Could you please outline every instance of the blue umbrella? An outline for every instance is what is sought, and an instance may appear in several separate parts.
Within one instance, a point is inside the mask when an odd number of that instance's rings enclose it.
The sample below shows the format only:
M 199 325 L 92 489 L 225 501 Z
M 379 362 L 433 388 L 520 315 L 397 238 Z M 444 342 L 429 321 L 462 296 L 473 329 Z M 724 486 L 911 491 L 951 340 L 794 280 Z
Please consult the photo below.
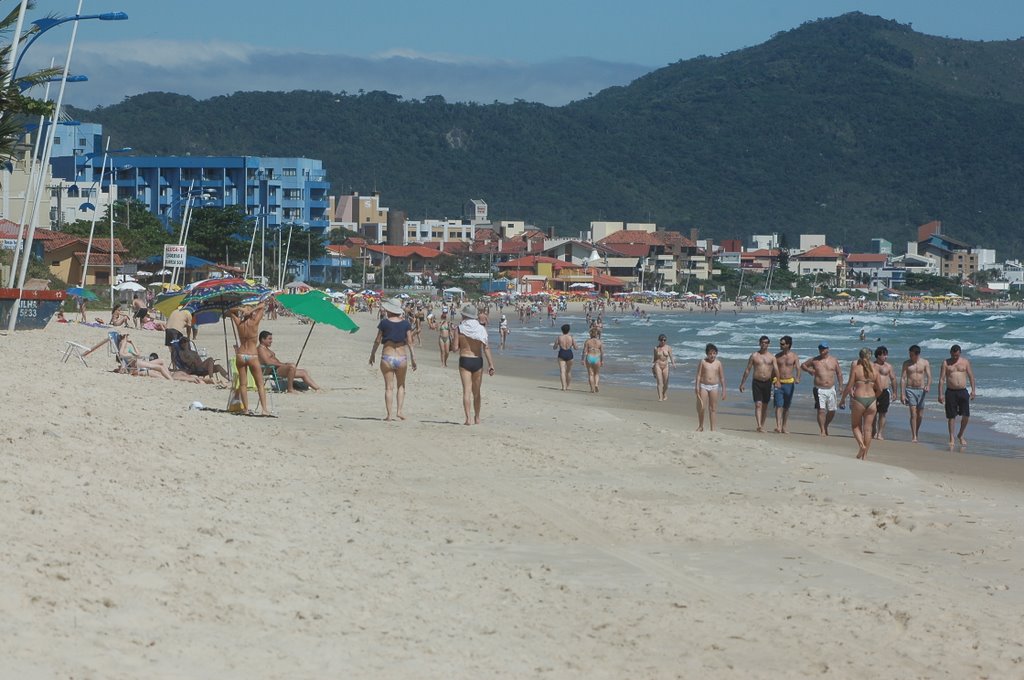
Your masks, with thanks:
M 99 298 L 93 293 L 87 289 L 80 287 L 71 287 L 66 290 L 67 295 L 78 298 L 95 301 Z

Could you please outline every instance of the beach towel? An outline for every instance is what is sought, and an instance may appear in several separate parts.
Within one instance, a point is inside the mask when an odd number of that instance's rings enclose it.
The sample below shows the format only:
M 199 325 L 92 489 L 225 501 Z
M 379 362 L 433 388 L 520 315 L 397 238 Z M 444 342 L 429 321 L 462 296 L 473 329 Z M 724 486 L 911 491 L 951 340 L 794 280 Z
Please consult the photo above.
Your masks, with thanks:
M 475 319 L 463 319 L 458 326 L 459 333 L 465 335 L 470 338 L 481 342 L 486 346 L 488 343 L 488 333 L 486 328 Z

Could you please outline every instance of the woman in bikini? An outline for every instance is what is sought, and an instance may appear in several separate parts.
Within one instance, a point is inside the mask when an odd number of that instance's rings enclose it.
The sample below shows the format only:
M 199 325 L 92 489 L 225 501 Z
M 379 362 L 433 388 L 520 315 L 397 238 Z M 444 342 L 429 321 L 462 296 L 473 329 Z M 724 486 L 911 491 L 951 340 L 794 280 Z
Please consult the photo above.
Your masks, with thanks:
M 489 375 L 494 376 L 495 369 L 489 345 L 487 329 L 479 322 L 479 312 L 475 306 L 467 305 L 460 312 L 462 320 L 456 329 L 456 347 L 459 353 L 459 371 L 463 392 L 463 402 L 465 414 L 465 425 L 471 425 L 470 417 L 471 407 L 473 412 L 473 424 L 480 424 L 480 415 L 482 399 L 481 393 L 484 359 L 486 357 Z
M 447 361 L 451 347 L 451 325 L 447 313 L 442 312 L 439 323 L 437 327 L 438 333 L 438 341 L 440 353 L 440 359 L 442 367 L 447 367 Z
M 235 363 L 238 374 L 238 395 L 244 413 L 248 413 L 248 378 L 247 371 L 251 371 L 258 393 L 262 416 L 272 416 L 268 407 L 266 393 L 257 351 L 259 326 L 266 310 L 267 302 L 263 301 L 254 307 L 240 306 L 229 309 L 227 314 L 235 327 L 239 343 L 236 349 Z
M 658 336 L 658 345 L 654 348 L 652 368 L 652 372 L 656 380 L 656 388 L 658 393 L 659 401 L 666 401 L 669 381 L 670 367 L 675 368 L 675 362 L 671 347 L 667 345 L 667 337 L 663 334 Z
M 115 327 L 123 326 L 124 327 L 129 327 L 131 319 L 121 308 L 121 304 L 115 304 L 112 310 L 109 325 Z
M 603 366 L 603 344 L 600 338 L 600 333 L 597 326 L 593 325 L 590 329 L 590 337 L 584 344 L 583 349 L 585 366 L 587 370 L 590 390 L 593 394 L 599 392 L 600 367 Z
M 571 328 L 569 324 L 563 324 L 561 328 L 562 335 L 557 338 L 553 345 L 553 349 L 557 350 L 557 357 L 559 366 L 561 385 L 561 391 L 568 391 L 571 381 L 571 371 L 574 357 L 573 350 L 578 350 L 575 340 L 570 334 Z
M 417 366 L 413 353 L 413 329 L 409 321 L 405 319 L 401 300 L 393 299 L 385 302 L 381 306 L 386 316 L 380 322 L 369 360 L 370 365 L 374 365 L 377 348 L 382 345 L 380 369 L 384 379 L 385 391 L 386 421 L 392 421 L 394 417 L 404 421 L 403 409 L 405 396 L 405 380 L 409 363 L 416 370 Z M 391 406 L 395 401 L 396 410 Z
M 879 373 L 874 370 L 872 351 L 866 347 L 859 351 L 858 360 L 851 365 L 848 382 L 842 394 L 838 408 L 844 408 L 847 396 L 851 396 L 851 429 L 859 447 L 857 459 L 865 459 L 872 441 L 872 426 L 877 407 L 876 399 L 882 390 Z

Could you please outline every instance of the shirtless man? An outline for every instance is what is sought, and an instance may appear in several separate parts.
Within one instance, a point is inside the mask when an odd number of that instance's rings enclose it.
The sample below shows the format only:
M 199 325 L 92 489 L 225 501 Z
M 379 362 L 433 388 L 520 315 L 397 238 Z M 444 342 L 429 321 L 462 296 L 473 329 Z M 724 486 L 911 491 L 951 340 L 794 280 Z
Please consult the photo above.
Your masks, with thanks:
M 138 328 L 149 311 L 147 304 L 144 298 L 137 294 L 135 294 L 132 301 L 133 309 L 133 315 L 135 327 Z
M 765 334 L 759 338 L 759 349 L 750 355 L 739 385 L 739 392 L 744 392 L 746 379 L 753 368 L 753 375 L 751 389 L 754 405 L 756 432 L 763 432 L 769 404 L 772 399 L 772 385 L 779 372 L 775 357 L 769 350 L 770 340 Z
M 704 429 L 705 414 L 708 414 L 710 430 L 714 432 L 716 424 L 717 404 L 720 398 L 723 402 L 726 398 L 726 385 L 723 365 L 718 358 L 718 348 L 710 342 L 705 349 L 705 357 L 699 361 L 695 377 L 696 406 L 698 413 L 698 426 L 696 430 L 701 433 Z
M 944 403 L 948 425 L 949 439 L 949 446 L 952 450 L 954 443 L 954 428 L 957 415 L 961 418 L 959 429 L 956 438 L 962 448 L 968 445 L 964 435 L 970 417 L 970 402 L 976 398 L 976 385 L 972 367 L 969 360 L 961 356 L 961 346 L 953 345 L 950 349 L 950 358 L 945 360 L 941 366 L 938 384 L 938 403 Z M 970 381 L 970 393 L 966 390 L 967 381 Z
M 838 397 L 835 386 L 844 384 L 843 372 L 839 363 L 831 354 L 829 346 L 825 341 L 818 345 L 819 354 L 802 363 L 800 368 L 813 376 L 814 380 L 813 392 L 815 400 L 820 436 L 829 436 L 828 427 L 835 416 L 838 404 Z
M 879 377 L 879 385 L 882 390 L 876 401 L 876 412 L 873 424 L 873 439 L 884 440 L 884 431 L 889 407 L 892 400 L 894 374 L 892 365 L 888 363 L 888 349 L 884 346 L 878 346 L 874 352 L 875 361 L 873 368 L 875 372 Z
M 238 395 L 242 405 L 242 411 L 248 413 L 248 378 L 247 371 L 251 371 L 257 388 L 262 416 L 271 416 L 267 403 L 267 398 L 258 355 L 258 339 L 259 325 L 267 307 L 266 301 L 254 306 L 240 306 L 230 309 L 227 313 L 236 329 L 239 343 L 236 349 L 236 366 L 238 373 Z
M 918 442 L 918 435 L 924 412 L 926 398 L 932 381 L 932 375 L 929 361 L 920 357 L 921 349 L 916 343 L 909 348 L 909 359 L 903 362 L 900 380 L 900 401 L 909 407 L 910 429 L 913 443 Z
M 799 357 L 792 349 L 792 337 L 787 335 L 781 337 L 779 342 L 781 351 L 775 354 L 777 370 L 774 393 L 776 424 L 775 433 L 788 433 L 788 415 L 796 385 L 800 383 Z
M 272 333 L 268 331 L 261 331 L 259 335 L 259 344 L 257 352 L 261 366 L 275 366 L 279 375 L 287 378 L 287 393 L 296 393 L 294 382 L 296 378 L 304 381 L 313 391 L 319 391 L 320 388 L 305 369 L 299 369 L 295 364 L 281 362 L 271 348 L 273 337 Z
M 165 345 L 170 346 L 172 342 L 180 338 L 190 339 L 194 336 L 192 314 L 187 310 L 183 308 L 172 311 L 165 324 Z

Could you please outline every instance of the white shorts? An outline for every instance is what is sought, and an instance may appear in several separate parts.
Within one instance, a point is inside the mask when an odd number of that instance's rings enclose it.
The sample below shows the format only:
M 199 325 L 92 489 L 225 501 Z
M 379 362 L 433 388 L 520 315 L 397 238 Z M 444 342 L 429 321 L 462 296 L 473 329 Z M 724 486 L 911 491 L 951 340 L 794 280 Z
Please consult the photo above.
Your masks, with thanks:
M 813 392 L 815 403 L 815 410 L 837 411 L 838 401 L 835 386 L 828 388 L 822 388 L 814 387 Z

